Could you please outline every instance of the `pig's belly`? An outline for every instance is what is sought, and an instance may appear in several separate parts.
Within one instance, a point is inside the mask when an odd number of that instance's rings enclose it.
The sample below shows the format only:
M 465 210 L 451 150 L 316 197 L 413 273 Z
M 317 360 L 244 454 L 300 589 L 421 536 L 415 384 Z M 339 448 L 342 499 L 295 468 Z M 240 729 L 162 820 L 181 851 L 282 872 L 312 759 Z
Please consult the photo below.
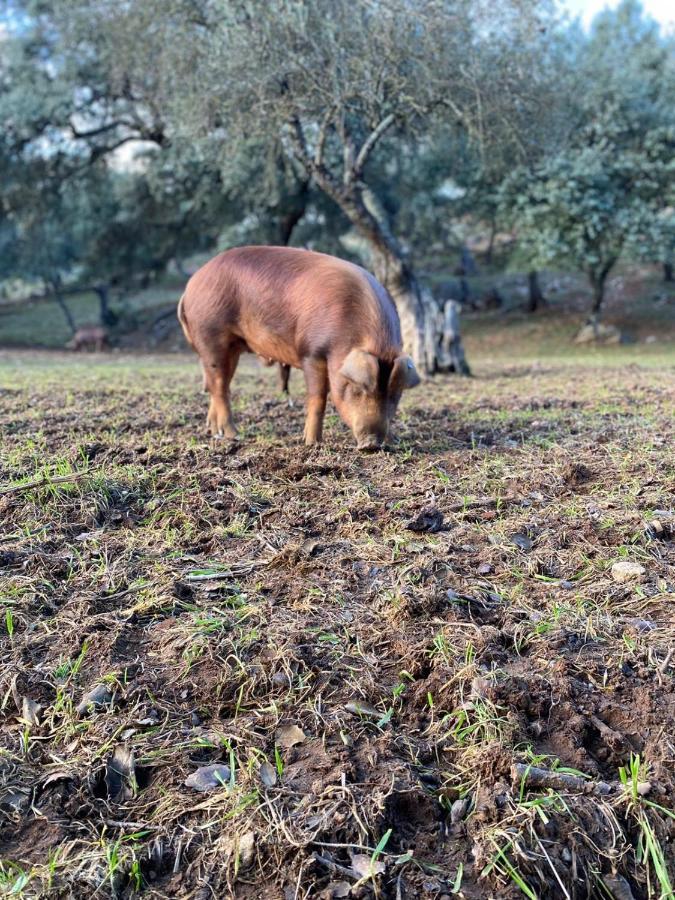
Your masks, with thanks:
M 247 329 L 240 336 L 245 343 L 248 351 L 267 359 L 297 368 L 302 368 L 302 361 L 296 349 L 291 342 L 261 327 Z

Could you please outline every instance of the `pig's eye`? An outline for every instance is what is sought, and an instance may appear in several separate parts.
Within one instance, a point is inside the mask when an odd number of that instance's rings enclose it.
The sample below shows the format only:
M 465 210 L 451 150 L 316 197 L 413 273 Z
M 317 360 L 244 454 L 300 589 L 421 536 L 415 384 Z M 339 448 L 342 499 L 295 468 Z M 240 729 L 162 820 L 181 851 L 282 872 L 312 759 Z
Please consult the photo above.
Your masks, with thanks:
M 353 398 L 358 398 L 363 394 L 363 390 L 357 386 L 351 386 L 350 391 Z

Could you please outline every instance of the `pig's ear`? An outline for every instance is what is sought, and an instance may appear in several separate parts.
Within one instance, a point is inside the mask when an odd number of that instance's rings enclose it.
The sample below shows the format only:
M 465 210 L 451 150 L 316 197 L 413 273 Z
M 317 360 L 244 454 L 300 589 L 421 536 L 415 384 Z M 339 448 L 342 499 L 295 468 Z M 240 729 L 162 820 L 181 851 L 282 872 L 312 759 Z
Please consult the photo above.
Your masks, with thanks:
M 396 357 L 389 380 L 389 389 L 390 393 L 397 393 L 403 390 L 415 387 L 420 383 L 420 378 L 415 367 L 413 360 L 408 355 Z
M 374 393 L 377 389 L 379 366 L 378 359 L 372 354 L 362 350 L 354 349 L 346 357 L 340 370 L 341 375 L 359 387 L 370 393 Z

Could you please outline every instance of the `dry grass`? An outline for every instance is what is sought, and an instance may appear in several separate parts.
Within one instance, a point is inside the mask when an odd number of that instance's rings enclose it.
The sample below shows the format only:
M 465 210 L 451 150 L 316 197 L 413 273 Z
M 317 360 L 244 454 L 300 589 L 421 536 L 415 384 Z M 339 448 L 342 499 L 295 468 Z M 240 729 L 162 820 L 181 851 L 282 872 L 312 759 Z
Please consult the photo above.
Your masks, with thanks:
M 675 880 L 673 865 L 675 523 L 674 370 L 664 359 L 627 367 L 617 350 L 602 367 L 548 361 L 539 365 L 477 361 L 477 379 L 438 380 L 411 394 L 400 414 L 397 445 L 392 452 L 360 457 L 334 416 L 323 449 L 302 448 L 302 403 L 291 410 L 275 398 L 274 373 L 248 365 L 238 376 L 237 406 L 243 441 L 211 444 L 201 433 L 205 407 L 194 359 L 5 354 L 0 361 L 0 628 L 3 652 L 0 673 L 0 890 L 18 897 L 392 897 L 668 897 Z M 183 783 L 199 767 L 215 763 L 230 769 L 222 785 L 201 795 Z M 429 506 L 444 516 L 441 531 L 411 531 L 406 526 Z M 610 566 L 624 560 L 640 563 L 646 572 L 635 582 L 615 583 Z M 96 688 L 95 704 L 79 705 Z

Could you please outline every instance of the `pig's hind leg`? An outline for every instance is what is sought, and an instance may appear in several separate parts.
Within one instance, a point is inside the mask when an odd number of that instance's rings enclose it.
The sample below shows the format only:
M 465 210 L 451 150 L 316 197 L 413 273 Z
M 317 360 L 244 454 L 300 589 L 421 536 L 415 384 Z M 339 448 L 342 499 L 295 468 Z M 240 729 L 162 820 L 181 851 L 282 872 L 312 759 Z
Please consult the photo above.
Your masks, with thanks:
M 290 397 L 289 388 L 290 366 L 285 364 L 280 363 L 278 369 L 278 375 L 279 387 L 282 394 L 286 396 L 289 406 L 293 407 L 293 402 Z
M 230 398 L 230 383 L 236 369 L 241 351 L 240 347 L 235 344 L 230 344 L 221 355 L 215 356 L 208 356 L 202 359 L 205 389 L 210 393 L 211 400 L 207 417 L 207 426 L 211 434 L 215 437 L 235 438 L 237 433 L 233 422 Z

